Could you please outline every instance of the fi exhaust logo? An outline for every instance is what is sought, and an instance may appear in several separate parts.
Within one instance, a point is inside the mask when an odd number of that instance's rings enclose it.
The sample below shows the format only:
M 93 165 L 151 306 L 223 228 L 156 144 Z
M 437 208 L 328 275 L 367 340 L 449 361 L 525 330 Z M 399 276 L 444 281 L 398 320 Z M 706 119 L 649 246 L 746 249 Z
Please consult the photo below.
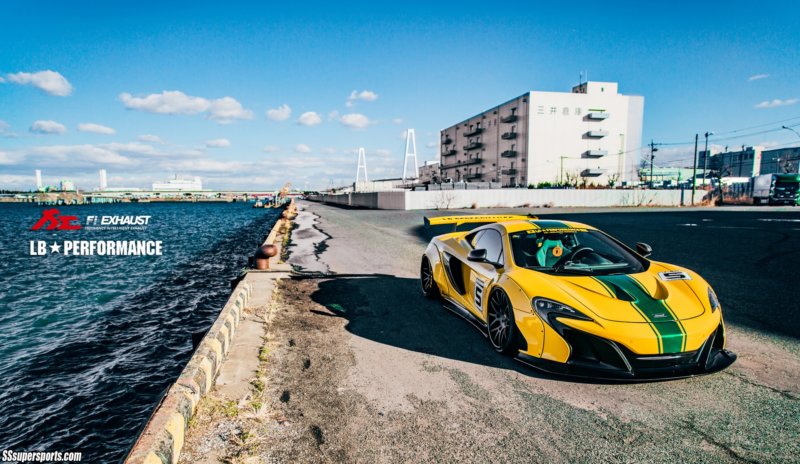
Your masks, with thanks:
M 64 256 L 161 256 L 163 252 L 162 241 L 146 240 L 69 240 L 48 242 L 43 240 L 31 240 L 29 244 L 29 256 L 44 256 L 50 254 L 60 254 Z M 42 216 L 30 229 L 34 231 L 90 230 L 137 231 L 145 230 L 149 224 L 150 216 L 87 216 L 83 226 L 77 216 L 61 214 L 58 209 L 47 209 L 42 212 Z

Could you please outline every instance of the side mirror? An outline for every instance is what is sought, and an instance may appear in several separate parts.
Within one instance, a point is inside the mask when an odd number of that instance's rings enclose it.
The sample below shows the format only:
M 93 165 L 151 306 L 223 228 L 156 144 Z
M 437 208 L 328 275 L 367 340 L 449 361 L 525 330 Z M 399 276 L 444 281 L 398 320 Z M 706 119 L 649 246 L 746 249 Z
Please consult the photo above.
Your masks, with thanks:
M 468 257 L 468 261 L 479 262 L 486 262 L 487 253 L 486 249 L 474 249 L 469 252 Z
M 649 257 L 652 253 L 652 247 L 648 244 L 640 242 L 639 241 L 636 245 L 636 249 L 637 253 L 643 257 Z

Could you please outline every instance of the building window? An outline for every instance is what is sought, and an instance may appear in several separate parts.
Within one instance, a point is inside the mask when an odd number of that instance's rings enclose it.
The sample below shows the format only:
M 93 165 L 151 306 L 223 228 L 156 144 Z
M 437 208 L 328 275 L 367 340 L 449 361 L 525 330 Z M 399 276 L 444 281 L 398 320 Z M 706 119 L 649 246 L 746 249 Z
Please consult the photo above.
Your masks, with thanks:
M 517 109 L 516 107 L 510 109 L 511 113 L 512 116 L 516 114 L 515 113 Z
M 581 114 L 581 109 L 580 107 L 576 107 L 574 113 L 575 115 L 580 116 Z
M 510 148 L 512 151 L 515 150 L 515 144 L 511 144 L 511 147 Z
M 537 114 L 544 114 L 544 107 L 542 106 L 537 106 Z
M 555 107 L 550 107 L 550 113 L 551 115 L 555 115 L 557 112 L 557 108 Z
M 564 107 L 563 110 L 563 115 L 567 115 L 568 117 L 569 113 L 569 109 L 568 107 Z

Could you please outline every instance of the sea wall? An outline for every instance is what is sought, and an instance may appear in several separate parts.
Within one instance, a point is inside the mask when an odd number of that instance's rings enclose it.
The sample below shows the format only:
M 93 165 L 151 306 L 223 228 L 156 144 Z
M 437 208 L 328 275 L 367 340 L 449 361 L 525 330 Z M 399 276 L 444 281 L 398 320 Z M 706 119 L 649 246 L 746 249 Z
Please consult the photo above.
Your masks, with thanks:
M 173 464 L 177 463 L 185 441 L 186 432 L 189 421 L 193 416 L 200 400 L 213 388 L 223 362 L 232 346 L 237 329 L 253 292 L 255 279 L 251 279 L 252 273 L 249 273 L 239 280 L 216 320 L 205 335 L 174 384 L 170 387 L 148 422 L 125 460 L 125 464 Z M 276 267 L 281 257 L 283 236 L 291 230 L 291 219 L 294 215 L 295 207 L 292 202 L 286 209 L 283 215 L 272 228 L 263 244 L 274 244 L 278 249 L 278 254 L 270 260 L 270 267 Z M 279 274 L 275 273 L 276 280 Z
M 405 191 L 371 192 L 364 192 L 330 195 L 311 196 L 312 200 L 344 206 L 377 209 L 411 210 L 430 209 L 450 209 L 533 206 L 574 207 L 622 207 L 645 206 L 670 206 L 691 205 L 692 192 L 688 190 L 598 189 L 477 189 L 473 190 Z M 695 204 L 700 205 L 707 193 L 699 189 L 695 194 Z

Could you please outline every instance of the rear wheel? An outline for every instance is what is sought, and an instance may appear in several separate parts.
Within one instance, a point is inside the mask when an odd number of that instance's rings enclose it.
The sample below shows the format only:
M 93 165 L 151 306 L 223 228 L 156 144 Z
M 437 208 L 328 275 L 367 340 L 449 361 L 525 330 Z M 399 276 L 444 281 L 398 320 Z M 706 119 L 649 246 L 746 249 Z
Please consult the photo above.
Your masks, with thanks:
M 425 297 L 431 299 L 438 299 L 440 296 L 439 288 L 434 279 L 432 267 L 428 258 L 423 256 L 420 271 L 420 276 L 422 292 Z
M 497 288 L 490 294 L 488 305 L 487 326 L 489 339 L 496 351 L 506 355 L 516 355 L 518 350 L 518 339 L 519 333 L 515 321 L 512 305 L 504 290 Z

